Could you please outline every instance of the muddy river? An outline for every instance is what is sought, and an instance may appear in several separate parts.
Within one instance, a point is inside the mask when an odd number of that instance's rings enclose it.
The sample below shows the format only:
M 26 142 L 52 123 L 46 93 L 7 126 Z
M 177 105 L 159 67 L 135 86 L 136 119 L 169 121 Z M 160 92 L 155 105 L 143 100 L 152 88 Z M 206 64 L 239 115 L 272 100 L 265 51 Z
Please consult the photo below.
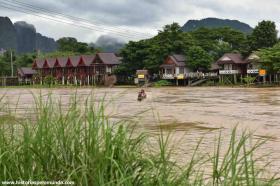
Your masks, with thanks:
M 159 128 L 167 132 L 171 131 L 177 154 L 178 161 L 184 161 L 192 151 L 191 150 L 203 136 L 204 139 L 201 146 L 203 150 L 211 152 L 214 147 L 214 140 L 222 130 L 224 140 L 227 141 L 232 128 L 238 124 L 240 130 L 248 130 L 253 131 L 256 139 L 260 138 L 270 140 L 260 149 L 261 153 L 270 153 L 270 159 L 274 162 L 271 168 L 276 172 L 280 172 L 280 88 L 259 89 L 253 88 L 225 88 L 207 87 L 203 88 L 147 88 L 147 99 L 141 102 L 136 101 L 138 88 L 111 88 L 89 89 L 83 88 L 78 90 L 74 89 L 0 89 L 0 96 L 5 94 L 5 101 L 10 109 L 17 108 L 18 115 L 30 111 L 34 105 L 34 101 L 33 97 L 41 93 L 45 97 L 50 91 L 56 99 L 61 99 L 65 104 L 73 94 L 77 94 L 79 98 L 84 99 L 91 93 L 95 96 L 97 101 L 103 98 L 109 103 L 106 111 L 112 120 L 126 120 L 136 123 L 136 129 L 148 131 L 151 134 L 156 134 Z

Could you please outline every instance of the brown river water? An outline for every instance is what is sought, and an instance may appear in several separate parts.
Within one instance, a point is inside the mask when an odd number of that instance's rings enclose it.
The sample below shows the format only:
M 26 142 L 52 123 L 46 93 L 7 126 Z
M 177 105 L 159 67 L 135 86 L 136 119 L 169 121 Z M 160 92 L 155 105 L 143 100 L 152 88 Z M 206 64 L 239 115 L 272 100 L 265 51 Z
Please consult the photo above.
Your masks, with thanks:
M 212 152 L 214 148 L 214 142 L 221 130 L 224 141 L 227 141 L 230 133 L 234 126 L 238 125 L 239 130 L 243 130 L 254 131 L 254 139 L 268 139 L 268 143 L 261 147 L 259 154 L 264 154 L 269 153 L 269 159 L 273 161 L 271 169 L 274 172 L 280 172 L 280 88 L 220 88 L 214 87 L 192 88 L 150 88 L 146 89 L 147 99 L 141 102 L 136 101 L 139 89 L 135 88 L 104 88 L 92 89 L 88 88 L 74 89 L 18 89 L 14 88 L 8 89 L 0 89 L 0 96 L 5 95 L 5 100 L 10 109 L 16 108 L 19 115 L 32 110 L 34 106 L 34 95 L 41 93 L 46 96 L 50 91 L 55 99 L 61 99 L 66 105 L 70 97 L 77 93 L 78 98 L 85 99 L 89 94 L 93 94 L 97 102 L 104 98 L 108 105 L 106 111 L 112 120 L 127 120 L 136 123 L 136 130 L 146 131 L 152 135 L 156 135 L 160 128 L 167 132 L 172 131 L 171 135 L 177 160 L 184 162 L 191 153 L 193 148 L 203 136 L 203 141 L 201 145 L 201 149 L 206 152 Z

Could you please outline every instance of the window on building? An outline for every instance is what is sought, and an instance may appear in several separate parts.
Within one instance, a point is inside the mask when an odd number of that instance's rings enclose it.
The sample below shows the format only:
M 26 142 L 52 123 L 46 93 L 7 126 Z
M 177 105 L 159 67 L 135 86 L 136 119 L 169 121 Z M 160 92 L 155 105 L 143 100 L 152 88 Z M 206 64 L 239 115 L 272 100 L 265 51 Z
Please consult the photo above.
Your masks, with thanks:
M 184 74 L 184 67 L 180 67 L 179 70 L 179 74 Z
M 173 74 L 172 71 L 172 69 L 166 69 L 166 74 Z
M 105 67 L 103 66 L 97 66 L 96 69 L 96 73 L 101 75 L 105 74 Z
M 232 70 L 233 68 L 232 69 L 232 64 L 225 64 L 224 66 L 224 70 Z

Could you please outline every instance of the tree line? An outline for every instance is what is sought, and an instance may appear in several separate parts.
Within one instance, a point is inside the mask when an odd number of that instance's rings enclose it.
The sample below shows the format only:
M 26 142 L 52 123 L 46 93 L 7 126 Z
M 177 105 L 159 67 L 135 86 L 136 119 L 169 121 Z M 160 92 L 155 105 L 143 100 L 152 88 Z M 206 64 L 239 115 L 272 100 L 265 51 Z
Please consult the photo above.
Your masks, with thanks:
M 191 32 L 183 32 L 179 24 L 175 23 L 164 26 L 155 37 L 148 39 L 137 41 L 131 41 L 124 46 L 120 51 L 119 55 L 123 58 L 123 63 L 116 69 L 115 73 L 129 76 L 134 75 L 136 70 L 141 69 L 146 69 L 153 73 L 159 73 L 159 67 L 167 56 L 171 54 L 184 54 L 187 58 L 187 66 L 194 70 L 201 69 L 209 69 L 212 63 L 221 57 L 224 53 L 233 52 L 240 52 L 245 57 L 256 51 L 260 58 L 264 68 L 271 72 L 280 71 L 280 45 L 278 42 L 276 26 L 274 22 L 270 21 L 262 21 L 256 26 L 251 34 L 246 34 L 228 27 L 208 29 L 210 28 L 200 28 Z M 17 55 L 12 51 L 14 64 L 14 68 L 26 66 L 31 66 L 35 58 L 52 57 L 86 54 L 93 54 L 103 49 L 96 48 L 86 43 L 77 41 L 77 39 L 69 37 L 65 37 L 58 40 L 58 51 L 50 53 L 41 53 L 37 52 Z M 11 51 L 7 50 L 0 58 L 0 75 L 11 75 Z
M 248 35 L 239 31 L 227 27 L 210 29 L 208 28 L 200 28 L 191 32 L 183 32 L 179 24 L 175 23 L 164 26 L 162 30 L 153 38 L 135 42 L 131 41 L 122 49 L 120 54 L 123 58 L 123 62 L 116 71 L 118 73 L 124 75 L 133 75 L 137 69 L 146 69 L 153 73 L 159 73 L 159 67 L 167 56 L 171 54 L 184 54 L 187 58 L 187 66 L 194 70 L 201 69 L 209 69 L 212 63 L 220 58 L 224 54 L 230 52 L 238 52 L 242 54 L 244 58 L 256 50 L 260 56 L 265 62 L 267 69 L 272 67 L 268 66 L 273 62 L 273 70 L 280 65 L 276 65 L 276 56 L 280 55 L 278 51 L 280 44 L 276 45 L 278 42 L 276 26 L 274 22 L 270 21 L 261 21 L 254 29 L 252 33 Z

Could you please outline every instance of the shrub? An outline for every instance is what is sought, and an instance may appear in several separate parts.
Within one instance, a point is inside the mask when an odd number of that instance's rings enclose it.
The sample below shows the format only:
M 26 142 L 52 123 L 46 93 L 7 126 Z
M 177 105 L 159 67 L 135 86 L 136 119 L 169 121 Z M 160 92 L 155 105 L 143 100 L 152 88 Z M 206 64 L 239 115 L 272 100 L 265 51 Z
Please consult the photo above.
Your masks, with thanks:
M 160 80 L 154 83 L 155 88 L 156 87 L 168 86 L 172 85 L 172 83 L 166 80 Z
M 54 83 L 55 85 L 56 79 L 56 78 L 51 75 L 49 75 L 45 77 L 44 80 L 44 84 L 48 85 L 49 86 L 53 85 Z

